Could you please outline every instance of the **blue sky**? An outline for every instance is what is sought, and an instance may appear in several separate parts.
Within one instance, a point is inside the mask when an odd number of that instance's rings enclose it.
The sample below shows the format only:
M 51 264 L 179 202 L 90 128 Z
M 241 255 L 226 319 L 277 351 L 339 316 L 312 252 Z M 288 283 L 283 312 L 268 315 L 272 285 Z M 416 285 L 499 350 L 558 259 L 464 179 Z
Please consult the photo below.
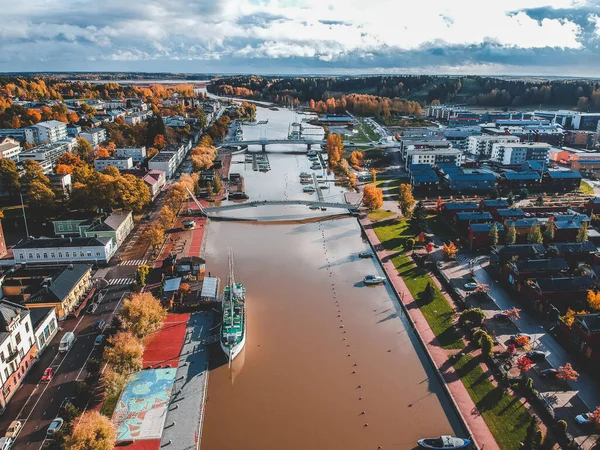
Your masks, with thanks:
M 389 0 L 161 0 L 102 0 L 0 0 L 3 19 L 0 25 L 0 71 L 123 71 L 221 73 L 428 73 L 580 76 L 595 77 L 600 75 L 600 1 L 546 0 L 431 0 L 423 1 Z

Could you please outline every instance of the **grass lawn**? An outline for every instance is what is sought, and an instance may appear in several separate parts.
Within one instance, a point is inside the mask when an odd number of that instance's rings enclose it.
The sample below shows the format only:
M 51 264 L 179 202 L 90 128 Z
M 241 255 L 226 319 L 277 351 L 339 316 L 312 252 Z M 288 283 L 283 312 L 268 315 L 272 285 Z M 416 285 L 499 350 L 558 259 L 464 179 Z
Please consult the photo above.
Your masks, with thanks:
M 374 130 L 364 119 L 360 118 L 359 120 L 361 125 L 361 128 L 363 132 L 370 140 L 374 141 L 378 141 L 380 138 L 379 134 L 377 134 Z
M 374 230 L 385 249 L 399 252 L 392 259 L 394 265 L 403 279 L 441 345 L 447 349 L 460 349 L 465 346 L 453 325 L 454 311 L 438 288 L 434 285 L 436 293 L 432 301 L 425 301 L 421 294 L 431 279 L 426 270 L 416 267 L 410 258 L 405 254 L 404 247 L 406 239 L 413 237 L 407 221 L 403 219 L 393 219 L 373 224 Z
M 591 186 L 586 182 L 581 180 L 580 189 L 584 195 L 593 195 L 594 193 L 592 186 Z
M 525 437 L 527 428 L 532 417 L 519 400 L 507 393 L 501 388 L 496 386 L 489 380 L 476 359 L 468 355 L 462 355 L 453 365 L 458 374 L 501 449 L 511 450 L 519 448 L 520 443 Z
M 106 396 L 103 403 L 101 408 L 100 413 L 110 419 L 112 416 L 116 407 L 121 394 L 121 391 L 115 396 Z
M 391 217 L 395 215 L 393 212 L 381 209 L 368 213 L 368 217 L 373 221 L 377 221 L 385 219 Z

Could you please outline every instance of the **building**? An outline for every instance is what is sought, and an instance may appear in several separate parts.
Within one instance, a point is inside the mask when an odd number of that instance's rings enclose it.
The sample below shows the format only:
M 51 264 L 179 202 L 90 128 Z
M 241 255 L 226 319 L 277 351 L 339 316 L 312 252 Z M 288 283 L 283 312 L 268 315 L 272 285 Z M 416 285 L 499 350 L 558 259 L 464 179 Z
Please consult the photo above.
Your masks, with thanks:
M 541 188 L 542 175 L 536 172 L 517 172 L 509 170 L 505 170 L 500 176 L 498 180 L 498 184 L 500 188 L 506 191 L 512 191 L 516 192 L 522 189 L 531 189 L 533 190 Z
M 536 218 L 521 218 L 517 219 L 508 219 L 504 221 L 504 226 L 507 233 L 513 225 L 516 231 L 517 240 L 525 240 L 530 231 L 532 227 L 537 226 L 541 226 L 542 222 Z
M 53 308 L 59 320 L 63 320 L 70 314 L 76 311 L 87 298 L 92 286 L 92 266 L 87 264 L 71 264 L 64 267 L 54 275 L 46 278 L 41 289 L 33 295 L 25 300 L 25 304 L 29 309 L 40 308 Z
M 40 122 L 30 128 L 34 129 L 34 131 L 36 138 L 36 142 L 40 144 L 47 143 L 51 144 L 63 140 L 67 138 L 67 124 L 56 120 L 50 120 L 52 121 Z
M 557 316 L 566 313 L 568 308 L 578 311 L 585 309 L 587 303 L 586 299 L 588 291 L 594 289 L 595 285 L 592 279 L 588 275 L 582 276 L 575 276 L 544 278 L 535 278 L 528 280 L 524 285 L 523 294 L 523 299 L 530 302 L 535 309 L 542 313 L 550 314 L 554 308 L 559 311 Z
M 496 199 L 482 199 L 479 205 L 482 210 L 490 212 L 493 217 L 498 209 L 504 209 L 509 207 L 509 202 L 505 199 L 498 198 Z
M 485 169 L 467 169 L 457 168 L 460 170 L 452 171 L 447 171 L 447 169 L 443 169 L 445 173 L 443 177 L 443 182 L 450 190 L 458 192 L 489 191 L 495 188 L 496 184 L 496 177 L 494 173 Z
M 63 141 L 59 142 L 55 142 L 50 144 L 43 144 L 26 151 L 22 151 L 19 155 L 19 161 L 32 160 L 42 163 L 46 161 L 53 166 L 56 164 L 60 156 L 65 153 L 70 151 L 71 147 L 71 141 Z
M 158 170 L 151 170 L 143 177 L 143 181 L 148 185 L 151 194 L 152 200 L 156 199 L 156 198 L 166 183 L 166 176 L 164 171 Z
M 413 164 L 409 166 L 410 178 L 410 182 L 415 192 L 426 193 L 432 193 L 438 190 L 439 186 L 439 179 L 436 173 L 429 164 L 421 164 L 417 165 Z
M 555 257 L 553 258 L 548 258 L 524 260 L 519 260 L 509 261 L 506 265 L 501 276 L 517 291 L 521 291 L 526 280 L 532 278 L 563 277 L 567 276 L 570 269 L 568 264 L 565 258 Z
M 452 148 L 424 148 L 418 149 L 413 146 L 408 146 L 405 153 L 405 170 L 412 164 L 430 164 L 428 165 L 453 164 L 459 167 L 464 161 L 464 155 L 460 149 Z
M 517 260 L 540 259 L 545 257 L 546 249 L 543 244 L 512 244 L 508 245 L 499 245 L 491 248 L 490 259 L 490 266 L 492 267 L 501 268 L 503 265 L 512 260 Z
M 493 245 L 490 234 L 494 226 L 496 226 L 498 237 L 498 243 L 503 242 L 505 233 L 503 227 L 491 222 L 485 223 L 471 223 L 468 227 L 468 238 L 470 249 L 475 249 L 486 248 Z
M 19 159 L 19 154 L 21 151 L 21 147 L 20 143 L 16 140 L 10 137 L 3 137 L 5 138 L 0 137 L 0 158 L 6 158 L 14 160 L 16 163 Z
M 83 236 L 84 232 L 93 222 L 98 216 L 94 213 L 83 211 L 77 211 L 73 210 L 71 211 L 67 211 L 59 216 L 56 220 L 53 221 L 54 234 L 57 236 L 72 235 L 76 235 Z
M 576 314 L 570 328 L 566 323 L 561 323 L 561 329 L 567 338 L 577 350 L 581 354 L 593 362 L 596 366 L 600 365 L 600 313 L 592 314 Z
M 102 171 L 110 166 L 115 167 L 120 170 L 130 170 L 133 166 L 132 157 L 122 157 L 114 156 L 116 157 L 100 158 L 96 158 L 94 161 L 94 168 L 98 171 Z
M 468 235 L 469 227 L 472 224 L 488 223 L 492 221 L 492 217 L 489 212 L 475 211 L 469 212 L 460 212 L 456 213 L 455 217 L 452 223 L 455 229 L 459 234 L 464 236 Z
M 6 137 L 10 137 L 22 143 L 27 142 L 31 144 L 37 144 L 37 135 L 36 130 L 31 127 L 21 128 L 16 129 L 10 128 L 4 129 L 0 129 L 0 138 Z
M 504 144 L 519 143 L 520 141 L 519 137 L 515 136 L 507 135 L 492 136 L 488 135 L 483 135 L 479 136 L 472 136 L 467 138 L 465 148 L 466 152 L 474 156 L 477 156 L 483 158 L 490 158 L 492 153 L 492 146 L 497 143 Z
M 35 239 L 31 238 L 22 240 L 13 247 L 13 253 L 16 264 L 26 263 L 45 264 L 66 264 L 76 262 L 82 262 L 102 264 L 107 264 L 116 251 L 116 247 L 111 237 L 75 237 L 71 238 L 41 238 Z
M 570 192 L 579 189 L 582 180 L 582 176 L 579 172 L 568 170 L 547 170 L 542 177 L 542 187 L 549 192 Z
M 164 172 L 167 179 L 172 178 L 176 171 L 179 164 L 178 161 L 177 154 L 173 152 L 168 152 L 162 151 L 155 155 L 148 163 L 148 168 L 151 170 L 155 170 Z
M 117 148 L 115 155 L 118 157 L 131 157 L 133 164 L 145 162 L 144 161 L 146 158 L 146 146 L 140 147 L 131 147 Z
M 80 137 L 86 140 L 94 147 L 98 146 L 107 140 L 107 134 L 106 129 L 102 128 L 94 128 L 80 133 Z
M 98 238 L 107 237 L 112 239 L 114 246 L 118 249 L 133 229 L 134 225 L 133 216 L 131 211 L 112 212 L 103 222 L 99 221 L 93 224 L 83 232 L 85 237 L 94 237 Z
M 0 397 L 0 410 L 4 411 L 8 402 L 20 386 L 25 375 L 31 367 L 34 358 L 37 352 L 37 347 L 35 342 L 34 331 L 30 316 L 30 312 L 26 307 L 4 300 L 0 300 L 0 379 L 2 386 Z
M 548 246 L 547 252 L 549 256 L 556 256 L 563 257 L 570 265 L 574 269 L 578 267 L 580 263 L 589 264 L 594 264 L 594 258 L 598 251 L 596 246 L 592 242 L 586 241 L 584 242 L 557 242 Z
M 520 165 L 529 160 L 536 160 L 548 162 L 549 160 L 550 145 L 546 143 L 533 143 L 511 144 L 497 143 L 492 145 L 491 160 L 504 165 Z
M 57 317 L 56 316 L 55 308 L 51 307 L 45 308 L 36 308 L 30 309 L 30 314 L 31 320 L 34 330 L 35 341 L 37 346 L 37 355 L 39 356 L 47 347 L 58 331 Z
M 72 181 L 71 174 L 47 174 L 48 177 L 52 186 L 57 190 L 61 192 L 68 198 L 70 195 L 72 188 Z

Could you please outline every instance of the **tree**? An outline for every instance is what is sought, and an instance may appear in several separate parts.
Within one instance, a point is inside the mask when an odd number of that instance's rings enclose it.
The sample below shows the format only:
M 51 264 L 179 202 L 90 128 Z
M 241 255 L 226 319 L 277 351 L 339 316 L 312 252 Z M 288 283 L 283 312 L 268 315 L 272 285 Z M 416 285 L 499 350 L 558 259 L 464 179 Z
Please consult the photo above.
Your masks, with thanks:
M 93 152 L 93 147 L 86 139 L 79 137 L 76 141 L 76 150 L 77 154 L 81 159 L 88 162 Z
M 514 344 L 518 347 L 525 347 L 529 345 L 530 343 L 530 339 L 528 336 L 524 335 L 518 335 L 520 336 L 516 336 L 513 340 Z
M 28 206 L 34 211 L 42 216 L 54 205 L 55 197 L 55 193 L 47 186 L 38 180 L 35 180 L 29 184 L 29 188 L 27 192 L 28 198 Z
M 358 151 L 353 151 L 350 156 L 349 159 L 349 163 L 354 169 L 359 170 L 364 164 L 364 155 L 362 152 Z
M 114 370 L 110 367 L 107 368 L 102 375 L 102 385 L 108 397 L 116 397 L 122 392 L 124 388 L 127 383 L 128 375 L 126 374 L 120 373 Z
M 0 188 L 3 193 L 7 193 L 11 195 L 15 194 L 20 190 L 21 186 L 18 172 L 16 167 L 16 163 L 12 160 L 7 158 L 0 158 Z
M 154 249 L 158 248 L 163 242 L 165 238 L 164 234 L 164 230 L 162 228 L 154 227 L 150 227 L 144 232 L 143 236 Z
M 522 448 L 525 450 L 537 450 L 538 448 L 534 443 L 538 429 L 538 419 L 533 415 L 527 429 L 526 436 L 522 444 Z
M 23 164 L 24 169 L 24 173 L 22 177 L 22 185 L 28 186 L 34 181 L 38 181 L 44 185 L 48 187 L 50 186 L 50 181 L 46 175 L 45 176 L 44 171 L 39 162 L 33 160 L 27 159 Z
M 401 211 L 405 217 L 410 219 L 413 213 L 412 209 L 415 204 L 415 200 L 412 191 L 412 186 L 409 184 L 400 184 L 399 188 L 400 194 L 399 202 Z
M 514 307 L 509 309 L 504 311 L 504 312 L 507 316 L 508 317 L 513 320 L 517 320 L 520 319 L 520 314 L 521 310 L 518 308 Z
M 443 255 L 448 259 L 451 260 L 455 259 L 458 250 L 454 242 L 451 241 L 447 244 L 443 244 L 442 251 Z
M 516 242 L 516 235 L 517 237 L 516 228 L 514 222 L 509 226 L 509 228 L 506 237 L 506 244 L 510 245 L 511 244 L 515 244 Z
M 497 225 L 498 224 L 494 223 L 489 233 L 490 242 L 491 242 L 493 246 L 496 246 L 498 243 L 499 238 L 498 235 L 498 230 Z
M 102 415 L 97 411 L 88 411 L 82 415 L 80 419 L 74 427 L 71 436 L 66 439 L 66 447 L 70 450 L 113 450 L 116 440 L 116 431 L 114 426 L 108 417 Z
M 587 222 L 583 222 L 579 230 L 577 237 L 577 242 L 586 242 L 588 239 L 588 224 Z
M 600 292 L 597 293 L 593 291 L 588 291 L 587 295 L 587 299 L 588 305 L 593 311 L 597 311 L 600 310 Z
M 543 236 L 544 242 L 547 243 L 552 242 L 554 239 L 555 230 L 554 229 L 554 225 L 552 220 L 549 220 L 546 225 L 544 229 Z
M 150 147 L 147 151 L 146 156 L 147 159 L 150 159 L 160 152 L 159 151 L 158 149 L 154 147 Z
M 600 426 L 600 406 L 599 406 L 592 412 L 590 418 L 590 422 L 596 426 Z
M 536 199 L 535 204 L 536 206 L 540 207 L 544 205 L 544 200 L 542 196 L 538 196 Z
M 427 211 L 422 201 L 418 201 L 414 209 L 412 216 L 410 220 L 411 225 L 414 230 L 423 233 L 427 229 L 427 225 L 426 221 L 427 217 Z
M 328 156 L 329 166 L 333 168 L 338 166 L 340 162 L 344 147 L 343 143 L 343 139 L 339 134 L 332 133 L 327 136 L 326 143 L 326 148 Z
M 363 197 L 363 204 L 371 211 L 379 209 L 383 206 L 383 190 L 376 188 L 374 184 L 368 184 L 364 186 Z
M 135 275 L 135 279 L 138 285 L 143 287 L 146 283 L 146 279 L 150 271 L 151 267 L 147 265 L 139 265 L 137 269 Z
M 523 373 L 529 371 L 532 367 L 532 363 L 531 359 L 526 356 L 523 356 L 517 359 L 517 366 L 519 370 Z
M 138 338 L 142 338 L 160 329 L 162 323 L 167 313 L 158 300 L 149 291 L 144 293 L 132 294 L 130 298 L 125 301 L 121 311 L 121 317 L 125 328 Z
M 160 150 L 164 149 L 166 147 L 167 143 L 165 136 L 162 134 L 157 134 L 153 141 L 153 145 L 152 146 Z
M 371 176 L 371 180 L 373 184 L 375 184 L 377 180 L 377 173 L 375 169 L 373 167 L 370 171 Z
M 431 281 L 428 281 L 428 282 L 422 294 L 423 299 L 428 302 L 432 301 L 435 298 L 436 290 L 434 286 Z
M 483 323 L 485 319 L 485 312 L 480 308 L 469 308 L 462 312 L 459 317 L 458 322 L 461 327 L 465 327 L 474 328 L 480 327 Z
M 109 345 L 104 350 L 104 360 L 113 370 L 122 374 L 129 374 L 135 371 L 141 370 L 142 366 L 143 347 L 138 338 L 131 333 L 126 331 L 120 331 L 108 340 Z
M 512 192 L 509 192 L 508 196 L 507 197 L 507 202 L 509 206 L 512 206 L 514 203 L 514 198 Z
M 481 334 L 479 341 L 479 346 L 481 347 L 482 357 L 489 358 L 493 352 L 494 342 L 492 338 L 488 333 L 484 331 Z
M 535 224 L 530 228 L 527 238 L 527 241 L 534 244 L 539 243 L 543 243 L 543 239 L 541 231 L 539 225 Z
M 220 176 L 219 173 L 215 173 L 215 175 L 213 181 L 213 191 L 215 195 L 219 195 L 221 193 L 222 187 L 222 181 Z
M 557 378 L 568 381 L 577 381 L 578 377 L 579 377 L 579 373 L 573 369 L 570 363 L 566 363 L 565 366 L 560 366 L 558 369 Z
M 161 209 L 158 214 L 157 219 L 158 222 L 163 229 L 166 230 L 170 229 L 176 221 L 176 215 L 169 206 L 165 205 Z
M 573 310 L 570 308 L 568 308 L 566 313 L 561 318 L 564 324 L 568 326 L 569 327 L 571 327 L 574 322 L 575 316 L 578 315 L 588 314 L 589 312 L 584 310 L 577 312 Z M 591 292 L 590 290 L 588 293 L 588 302 L 589 300 L 589 295 Z

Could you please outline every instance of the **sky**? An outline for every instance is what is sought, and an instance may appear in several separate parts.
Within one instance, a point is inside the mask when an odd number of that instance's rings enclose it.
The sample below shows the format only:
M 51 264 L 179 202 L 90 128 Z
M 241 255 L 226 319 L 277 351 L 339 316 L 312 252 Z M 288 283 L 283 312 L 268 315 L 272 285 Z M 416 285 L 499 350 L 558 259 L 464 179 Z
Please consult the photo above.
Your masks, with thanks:
M 600 0 L 433 0 L 419 1 L 395 0 L 135 0 L 0 0 L 0 71 L 132 71 L 155 72 L 288 74 L 367 74 L 406 73 L 565 76 L 599 77 L 600 73 Z

